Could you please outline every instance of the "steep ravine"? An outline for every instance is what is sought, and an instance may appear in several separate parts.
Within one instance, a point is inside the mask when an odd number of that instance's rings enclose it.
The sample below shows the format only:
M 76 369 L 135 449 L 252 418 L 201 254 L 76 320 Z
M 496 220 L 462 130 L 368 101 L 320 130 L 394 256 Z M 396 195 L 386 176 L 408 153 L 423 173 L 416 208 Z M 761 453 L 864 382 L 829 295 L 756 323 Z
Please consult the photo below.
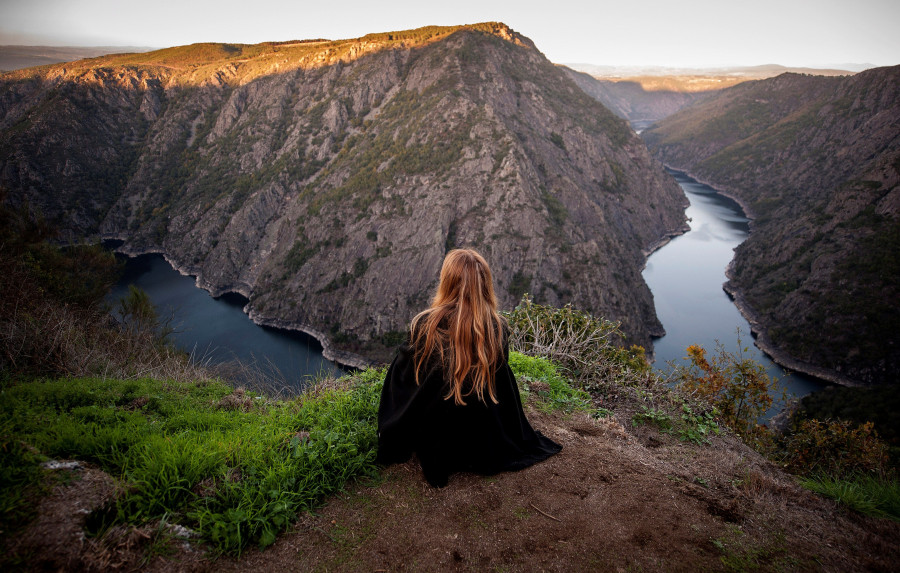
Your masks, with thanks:
M 726 287 L 758 334 L 758 344 L 785 366 L 844 384 L 893 384 L 900 369 L 900 308 L 896 305 L 900 291 L 900 67 L 874 69 L 849 77 L 831 78 L 786 74 L 772 79 L 742 84 L 667 118 L 641 135 L 661 161 L 739 200 L 753 219 L 750 238 L 738 247 Z
M 174 266 L 214 294 L 236 291 L 251 300 L 246 309 L 257 323 L 302 329 L 320 339 L 329 357 L 348 363 L 387 359 L 410 318 L 428 303 L 444 252 L 459 245 L 480 249 L 492 264 L 502 306 L 510 309 L 525 291 L 555 306 L 569 303 L 621 322 L 629 342 L 649 346 L 650 336 L 663 333 L 641 274 L 645 250 L 683 226 L 684 195 L 627 125 L 585 94 L 524 38 L 500 23 L 450 28 L 435 27 L 337 42 L 304 42 L 250 46 L 210 44 L 102 58 L 0 76 L 0 181 L 13 202 L 27 202 L 55 220 L 73 237 L 91 235 L 121 238 L 127 253 L 162 252 Z

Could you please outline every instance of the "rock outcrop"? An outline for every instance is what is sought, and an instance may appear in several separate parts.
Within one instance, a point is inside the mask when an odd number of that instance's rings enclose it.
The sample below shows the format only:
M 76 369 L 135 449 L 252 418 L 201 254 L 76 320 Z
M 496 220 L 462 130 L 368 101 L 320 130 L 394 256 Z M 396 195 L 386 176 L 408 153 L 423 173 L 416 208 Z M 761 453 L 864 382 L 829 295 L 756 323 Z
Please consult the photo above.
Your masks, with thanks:
M 460 27 L 433 27 L 336 42 L 319 41 L 253 45 L 200 44 L 147 53 L 116 56 L 0 75 L 0 181 L 14 202 L 27 202 L 76 236 L 97 235 L 122 239 L 128 252 L 161 251 L 212 293 L 239 292 L 250 300 L 247 310 L 259 322 L 303 329 L 321 338 L 332 355 L 386 360 L 411 317 L 428 303 L 446 250 L 469 245 L 483 252 L 492 265 L 503 307 L 511 308 L 525 291 L 548 304 L 572 304 L 621 322 L 630 342 L 649 345 L 650 336 L 663 334 L 641 274 L 644 249 L 683 226 L 684 195 L 626 124 L 584 93 L 524 38 L 504 25 L 491 23 Z
M 900 67 L 872 69 L 851 77 L 821 77 L 786 74 L 767 80 L 742 84 L 668 118 L 642 134 L 660 160 L 740 199 L 754 219 L 750 237 L 737 250 L 726 288 L 735 295 L 757 331 L 759 344 L 791 367 L 844 383 L 895 383 L 900 367 L 900 306 L 900 120 Z

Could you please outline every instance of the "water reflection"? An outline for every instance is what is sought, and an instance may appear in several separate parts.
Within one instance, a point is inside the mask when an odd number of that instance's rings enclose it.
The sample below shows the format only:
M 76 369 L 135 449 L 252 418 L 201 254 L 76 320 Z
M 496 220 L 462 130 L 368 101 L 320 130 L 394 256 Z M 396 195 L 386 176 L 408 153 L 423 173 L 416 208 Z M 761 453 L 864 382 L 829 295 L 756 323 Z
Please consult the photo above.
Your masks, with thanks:
M 171 337 L 177 347 L 213 364 L 220 364 L 238 359 L 242 364 L 254 366 L 272 378 L 283 381 L 291 387 L 299 388 L 312 376 L 320 374 L 342 374 L 341 370 L 322 356 L 320 344 L 313 338 L 302 333 L 259 326 L 251 321 L 242 310 L 247 301 L 239 294 L 228 294 L 216 299 L 207 292 L 197 287 L 193 278 L 182 275 L 170 266 L 161 255 L 143 255 L 126 260 L 125 274 L 109 295 L 109 300 L 115 302 L 128 294 L 128 285 L 133 284 L 146 291 L 161 317 L 172 317 L 172 326 L 177 330 Z
M 764 366 L 769 374 L 783 380 L 790 396 L 802 396 L 825 387 L 826 383 L 802 374 L 785 375 L 782 368 L 751 344 L 750 326 L 721 287 L 726 280 L 725 269 L 734 256 L 734 250 L 749 234 L 749 222 L 736 202 L 680 173 L 673 173 L 691 203 L 686 212 L 691 230 L 650 255 L 643 275 L 653 294 L 657 313 L 666 330 L 666 335 L 654 341 L 655 367 L 666 370 L 669 362 L 682 360 L 688 345 L 699 344 L 712 354 L 718 340 L 731 352 L 738 350 L 736 331 L 740 329 L 744 347 L 750 347 L 754 358 Z

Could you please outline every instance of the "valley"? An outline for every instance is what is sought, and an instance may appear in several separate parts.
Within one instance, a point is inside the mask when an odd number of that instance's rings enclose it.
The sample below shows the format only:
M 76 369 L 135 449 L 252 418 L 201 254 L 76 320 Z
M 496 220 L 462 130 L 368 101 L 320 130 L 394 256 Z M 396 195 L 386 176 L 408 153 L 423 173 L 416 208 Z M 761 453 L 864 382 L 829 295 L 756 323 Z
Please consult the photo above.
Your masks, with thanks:
M 249 299 L 249 315 L 260 324 L 303 330 L 321 341 L 327 358 L 355 366 L 388 359 L 411 317 L 427 304 L 445 251 L 458 245 L 479 248 L 493 265 L 502 307 L 509 309 L 527 292 L 548 305 L 571 304 L 620 322 L 629 342 L 649 347 L 651 336 L 663 334 L 649 292 L 640 275 L 645 249 L 683 228 L 685 196 L 626 123 L 580 90 L 529 41 L 500 23 L 458 27 L 432 27 L 334 42 L 245 45 L 201 44 L 139 54 L 112 56 L 5 74 L 0 81 L 0 180 L 14 205 L 27 203 L 58 224 L 72 238 L 87 236 L 122 239 L 125 253 L 161 252 L 214 295 L 235 291 Z
M 750 238 L 737 249 L 726 287 L 755 329 L 757 344 L 788 367 L 844 384 L 892 384 L 900 367 L 900 343 L 896 327 L 900 322 L 898 307 L 900 183 L 900 67 L 872 69 L 849 77 L 827 77 L 786 74 L 770 79 L 744 83 L 724 91 L 699 104 L 668 117 L 641 135 L 660 160 L 739 200 L 752 219 Z

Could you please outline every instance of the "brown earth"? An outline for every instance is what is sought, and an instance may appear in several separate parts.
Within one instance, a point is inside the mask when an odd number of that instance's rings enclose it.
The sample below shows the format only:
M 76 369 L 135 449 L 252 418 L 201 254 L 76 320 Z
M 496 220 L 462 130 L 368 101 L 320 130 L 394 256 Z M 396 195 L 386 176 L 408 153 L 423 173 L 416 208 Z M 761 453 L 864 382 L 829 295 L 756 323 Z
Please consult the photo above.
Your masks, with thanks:
M 89 469 L 42 501 L 38 519 L 15 545 L 31 569 L 202 571 L 399 571 L 404 570 L 547 571 L 709 571 L 732 570 L 793 571 L 896 571 L 900 566 L 900 523 L 862 516 L 798 487 L 790 476 L 730 435 L 714 436 L 710 445 L 693 445 L 650 427 L 624 426 L 614 418 L 597 421 L 583 415 L 550 415 L 528 409 L 533 425 L 565 446 L 559 455 L 524 471 L 487 477 L 465 474 L 454 475 L 445 489 L 428 487 L 415 460 L 387 468 L 378 481 L 353 483 L 316 512 L 304 515 L 267 550 L 250 549 L 240 557 L 216 557 L 198 542 L 158 536 L 159 527 L 115 531 L 102 540 L 85 540 L 78 529 L 88 508 L 114 492 L 112 481 Z

